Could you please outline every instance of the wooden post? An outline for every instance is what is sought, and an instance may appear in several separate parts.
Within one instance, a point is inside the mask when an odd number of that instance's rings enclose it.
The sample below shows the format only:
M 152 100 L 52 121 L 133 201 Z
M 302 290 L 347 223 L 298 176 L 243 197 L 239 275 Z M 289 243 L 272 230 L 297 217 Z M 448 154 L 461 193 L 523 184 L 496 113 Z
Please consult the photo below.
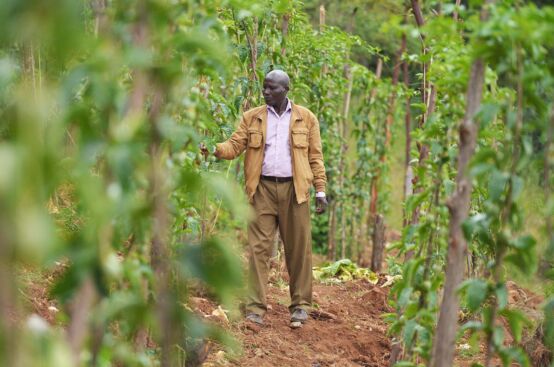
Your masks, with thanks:
M 390 143 L 391 135 L 390 131 L 393 123 L 396 98 L 397 94 L 395 89 L 398 83 L 401 61 L 401 57 L 406 48 L 406 39 L 403 37 L 399 48 L 395 56 L 395 58 L 391 83 L 393 90 L 389 96 L 387 113 L 385 123 L 385 141 L 383 149 L 380 155 L 380 161 L 384 164 L 386 160 L 386 149 Z M 371 184 L 370 217 L 375 219 L 377 212 L 378 190 L 378 185 L 381 172 L 377 172 L 373 178 Z
M 319 9 L 319 33 L 322 34 L 325 28 L 326 20 L 326 13 L 325 6 L 322 4 Z M 322 67 L 322 72 L 323 74 L 327 74 L 328 70 L 328 65 L 324 63 Z
M 342 142 L 341 144 L 339 170 L 339 189 L 341 196 L 343 195 L 345 176 L 346 155 L 348 148 L 347 140 L 349 136 L 348 121 L 349 107 L 350 109 L 351 94 L 353 86 L 353 77 L 351 67 L 347 64 L 344 68 L 345 77 L 348 81 L 347 90 L 344 97 L 343 114 L 341 134 Z M 340 200 L 341 213 L 341 257 L 344 258 L 346 257 L 346 212 L 346 200 Z
M 467 243 L 461 226 L 468 217 L 472 187 L 472 181 L 468 171 L 468 165 L 474 153 L 477 141 L 478 123 L 474 118 L 480 106 L 483 92 L 485 65 L 483 59 L 478 58 L 472 63 L 467 95 L 466 112 L 459 129 L 459 147 L 458 168 L 456 180 L 456 189 L 447 204 L 451 217 L 449 225 L 449 239 L 444 290 L 433 347 L 433 351 L 430 366 L 435 367 L 450 367 L 453 363 L 456 335 L 458 322 L 459 302 L 457 294 L 457 290 L 464 277 L 464 269 L 467 250 Z M 487 20 L 486 6 L 491 0 L 487 0 L 481 15 L 481 21 Z
M 380 272 L 382 268 L 383 255 L 385 246 L 385 225 L 383 216 L 381 214 L 377 214 L 375 218 L 375 222 L 373 234 L 373 246 L 371 262 L 371 270 L 375 272 Z

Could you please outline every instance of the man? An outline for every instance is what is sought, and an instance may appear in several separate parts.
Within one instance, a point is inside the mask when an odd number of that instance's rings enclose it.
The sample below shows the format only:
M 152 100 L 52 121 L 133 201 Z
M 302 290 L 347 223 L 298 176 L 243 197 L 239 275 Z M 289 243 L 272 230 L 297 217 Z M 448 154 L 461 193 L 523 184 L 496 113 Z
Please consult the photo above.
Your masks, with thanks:
M 290 82 L 288 75 L 282 70 L 273 70 L 266 75 L 263 85 L 263 95 L 266 105 L 252 109 L 244 113 L 239 127 L 226 142 L 218 144 L 214 153 L 216 157 L 223 159 L 234 159 L 246 150 L 244 165 L 247 196 L 257 216 L 248 226 L 250 289 L 245 318 L 258 324 L 263 324 L 263 317 L 267 309 L 266 292 L 269 264 L 275 234 L 278 227 L 284 246 L 285 258 L 289 276 L 291 321 L 296 325 L 306 322 L 312 299 L 311 228 L 310 221 L 309 188 L 313 184 L 316 190 L 316 213 L 323 213 L 327 205 L 325 194 L 326 179 L 318 120 L 310 110 L 292 103 L 287 97 Z M 202 152 L 207 153 L 206 148 L 202 146 Z

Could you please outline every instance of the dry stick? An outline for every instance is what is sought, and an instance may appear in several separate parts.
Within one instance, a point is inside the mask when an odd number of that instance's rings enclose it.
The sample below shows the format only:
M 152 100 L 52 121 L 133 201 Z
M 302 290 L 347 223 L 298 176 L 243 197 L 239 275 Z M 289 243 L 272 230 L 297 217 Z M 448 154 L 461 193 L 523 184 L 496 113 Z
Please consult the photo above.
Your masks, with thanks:
M 372 226 L 374 219 L 371 214 L 371 210 L 372 200 L 369 200 L 365 223 L 366 223 L 367 242 L 365 246 L 366 248 L 370 248 L 370 240 L 373 231 Z M 383 61 L 381 58 L 378 58 L 375 73 L 375 81 L 378 82 L 381 78 L 382 73 Z M 371 90 L 369 97 L 368 104 L 371 106 L 375 100 L 377 93 L 377 86 L 374 86 Z M 371 114 L 374 108 L 371 108 L 368 114 L 368 120 L 371 121 Z M 371 194 L 373 186 L 370 184 L 370 196 Z M 358 259 L 358 264 L 362 260 L 360 255 Z
M 285 14 L 283 15 L 281 31 L 282 33 L 282 42 L 281 55 L 284 56 L 286 55 L 286 41 L 288 34 L 290 15 L 291 14 Z
M 456 20 L 457 22 L 459 14 L 458 13 L 458 8 L 460 7 L 461 1 L 462 0 L 456 0 L 455 4 L 456 6 L 455 11 L 454 9 L 453 16 L 454 20 Z
M 330 201 L 329 210 L 329 224 L 328 241 L 328 245 L 327 258 L 330 260 L 335 260 L 336 256 L 336 238 L 335 240 L 337 216 L 336 214 L 337 208 L 337 204 L 334 198 Z M 321 5 L 319 10 L 319 27 L 320 35 L 324 31 L 326 19 L 326 13 L 324 5 Z M 322 67 L 322 73 L 323 75 L 327 74 L 328 70 L 328 65 L 324 63 Z
M 95 18 L 94 33 L 95 37 L 98 37 L 98 34 L 104 31 L 107 24 L 107 18 L 106 11 L 107 5 L 106 0 L 91 0 L 91 6 L 95 14 Z
M 551 199 L 551 167 L 552 165 L 551 158 L 554 154 L 554 103 L 551 109 L 551 114 L 550 119 L 547 123 L 547 133 L 544 151 L 544 167 L 543 171 L 544 191 L 544 202 L 549 203 Z M 547 211 L 545 217 L 545 224 L 547 244 L 546 255 L 540 266 L 541 273 L 547 272 L 550 267 L 550 265 L 554 259 L 554 228 L 553 221 L 554 217 L 550 211 Z
M 543 178 L 545 187 L 544 185 L 545 202 L 548 203 L 550 198 L 551 192 L 551 187 L 550 183 L 551 181 L 550 172 L 552 161 L 551 163 L 550 159 L 554 146 L 553 142 L 554 140 L 554 105 L 552 106 L 550 122 L 547 128 L 547 135 L 546 142 L 544 150 L 545 154 L 544 159 L 544 174 Z M 548 236 L 554 236 L 553 229 L 553 217 L 549 214 L 547 214 L 546 219 L 546 232 Z M 549 250 L 554 254 L 554 249 Z M 554 243 L 554 242 L 550 241 L 550 243 Z
M 243 105 L 243 110 L 246 111 L 250 109 L 252 105 L 253 93 L 253 88 L 252 86 L 258 82 L 258 77 L 256 72 L 257 62 L 257 48 L 258 26 L 258 21 L 257 17 L 253 17 L 253 27 L 252 34 L 248 35 L 246 24 L 245 23 L 246 37 L 250 52 L 250 74 L 249 72 L 250 86 L 247 96 Z
M 412 192 L 412 187 L 413 171 L 410 164 L 411 158 L 411 98 L 408 92 L 409 88 L 409 70 L 408 63 L 405 59 L 402 66 L 403 72 L 403 81 L 407 91 L 406 100 L 405 123 L 406 144 L 405 149 L 405 166 L 404 195 L 404 203 L 408 197 Z M 405 227 L 407 224 L 407 214 L 404 207 L 403 214 L 403 226 Z M 403 35 L 404 39 L 406 36 L 404 33 Z
M 390 129 L 393 121 L 393 117 L 396 98 L 396 91 L 395 89 L 398 83 L 401 61 L 401 57 L 406 47 L 405 39 L 403 38 L 400 46 L 395 56 L 392 79 L 391 84 L 393 88 L 388 101 L 388 107 L 385 124 L 385 140 L 383 149 L 380 156 L 380 160 L 383 164 L 386 159 L 386 149 L 390 141 Z M 371 191 L 370 214 L 373 219 L 377 212 L 378 184 L 380 173 L 378 171 L 374 177 L 373 177 L 371 185 Z
M 350 105 L 352 88 L 353 88 L 353 76 L 351 66 L 347 64 L 344 69 L 345 78 L 348 80 L 348 86 L 344 98 L 344 104 L 341 134 L 341 152 L 339 164 L 339 190 L 342 196 L 344 188 L 344 182 L 346 158 L 348 147 L 347 141 L 349 133 L 348 128 L 348 117 Z M 341 200 L 341 257 L 346 258 L 346 225 L 345 204 L 345 200 Z
M 341 225 L 341 238 L 340 242 L 341 246 L 341 258 L 346 258 L 346 200 L 343 200 L 344 196 L 345 167 L 346 163 L 346 155 L 348 148 L 348 141 L 349 135 L 348 124 L 348 120 L 353 84 L 353 75 L 351 66 L 348 62 L 350 58 L 350 53 L 348 49 L 345 55 L 347 62 L 344 67 L 344 76 L 348 83 L 343 102 L 343 111 L 339 129 L 341 140 L 339 163 L 339 191 L 341 198 L 339 205 L 340 205 Z M 354 27 L 354 21 L 357 8 L 354 8 L 352 14 L 351 21 L 348 23 L 346 31 L 350 34 L 352 34 Z
M 446 275 L 443 298 L 441 305 L 436 334 L 434 339 L 431 367 L 450 367 L 453 363 L 459 306 L 459 302 L 456 292 L 464 276 L 465 257 L 467 252 L 467 245 L 462 228 L 462 224 L 468 217 L 472 187 L 472 182 L 468 172 L 468 167 L 470 160 L 474 153 L 477 140 L 478 122 L 473 120 L 480 106 L 483 92 L 485 65 L 482 58 L 478 58 L 472 63 L 467 95 L 466 112 L 459 129 L 460 145 L 456 183 L 456 189 L 447 204 L 451 217 L 449 225 L 449 240 L 446 269 Z M 482 21 L 487 20 L 486 3 L 480 17 Z
M 397 93 L 396 92 L 396 85 L 397 87 L 400 72 L 401 58 L 406 48 L 406 38 L 402 37 L 400 48 L 399 48 L 395 57 L 395 62 L 393 70 L 392 80 L 391 84 L 393 89 L 388 101 L 388 107 L 385 124 L 385 139 L 379 159 L 382 166 L 384 166 L 386 161 L 386 155 L 387 147 L 390 145 L 392 124 L 394 119 L 394 113 Z M 374 231 L 382 229 L 376 227 L 378 225 L 377 220 L 378 185 L 382 170 L 380 168 L 372 180 L 371 185 L 370 218 L 375 226 Z M 373 265 L 377 265 L 377 259 L 382 257 L 382 252 L 384 248 L 384 244 L 379 244 L 373 243 L 372 260 Z M 372 267 L 372 271 L 380 271 L 381 267 L 380 263 L 376 268 Z M 374 236 L 375 239 L 382 239 L 384 242 L 384 236 Z M 380 222 L 378 226 L 382 226 Z
M 322 4 L 319 9 L 319 32 L 321 35 L 324 31 L 326 22 L 326 13 L 325 6 Z M 328 65 L 324 63 L 322 68 L 322 72 L 323 74 L 327 74 L 328 70 Z
M 430 63 L 426 61 L 423 65 L 423 78 L 422 82 L 423 96 L 423 102 L 426 107 L 424 112 L 419 119 L 418 127 L 422 128 L 434 112 L 436 96 L 436 87 L 428 81 L 428 71 L 430 67 Z M 418 0 L 412 0 L 412 8 L 418 28 L 424 27 L 425 22 L 420 5 Z M 419 155 L 418 166 L 423 167 L 428 156 L 429 148 L 426 144 L 418 144 Z M 419 205 L 414 208 L 410 222 L 413 225 L 419 223 L 419 217 L 421 209 L 421 205 Z M 412 183 L 412 193 L 417 194 L 423 191 L 422 187 L 417 185 L 417 177 L 414 177 Z M 428 49 L 425 43 L 425 36 L 421 33 L 422 51 L 424 55 L 428 53 Z M 413 251 L 409 250 L 405 256 L 405 260 L 409 260 L 413 255 Z
M 18 315 L 17 298 L 15 290 L 16 282 L 14 275 L 13 262 L 14 249 L 15 245 L 12 238 L 8 234 L 10 233 L 9 226 L 11 221 L 6 214 L 5 210 L 0 210 L 0 365 L 11 366 L 16 365 L 18 331 L 18 329 L 15 324 L 15 320 Z M 5 206 L 0 204 L 1 209 Z

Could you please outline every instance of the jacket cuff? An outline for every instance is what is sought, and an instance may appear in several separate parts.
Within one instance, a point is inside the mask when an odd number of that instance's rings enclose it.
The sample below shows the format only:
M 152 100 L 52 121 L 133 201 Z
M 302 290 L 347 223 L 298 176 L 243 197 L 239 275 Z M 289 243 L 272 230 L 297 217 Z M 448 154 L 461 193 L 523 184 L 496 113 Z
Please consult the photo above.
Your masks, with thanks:
M 322 183 L 316 183 L 315 186 L 314 184 L 316 193 L 322 192 L 325 193 L 326 186 L 324 182 Z

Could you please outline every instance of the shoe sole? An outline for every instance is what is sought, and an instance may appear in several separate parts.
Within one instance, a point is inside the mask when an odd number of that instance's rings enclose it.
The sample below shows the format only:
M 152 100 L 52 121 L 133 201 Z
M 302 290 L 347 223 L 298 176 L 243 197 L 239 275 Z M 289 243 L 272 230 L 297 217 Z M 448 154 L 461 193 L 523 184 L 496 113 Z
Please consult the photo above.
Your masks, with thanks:
M 297 321 L 293 321 L 290 323 L 290 327 L 293 329 L 297 329 L 302 327 L 303 326 L 302 322 Z

